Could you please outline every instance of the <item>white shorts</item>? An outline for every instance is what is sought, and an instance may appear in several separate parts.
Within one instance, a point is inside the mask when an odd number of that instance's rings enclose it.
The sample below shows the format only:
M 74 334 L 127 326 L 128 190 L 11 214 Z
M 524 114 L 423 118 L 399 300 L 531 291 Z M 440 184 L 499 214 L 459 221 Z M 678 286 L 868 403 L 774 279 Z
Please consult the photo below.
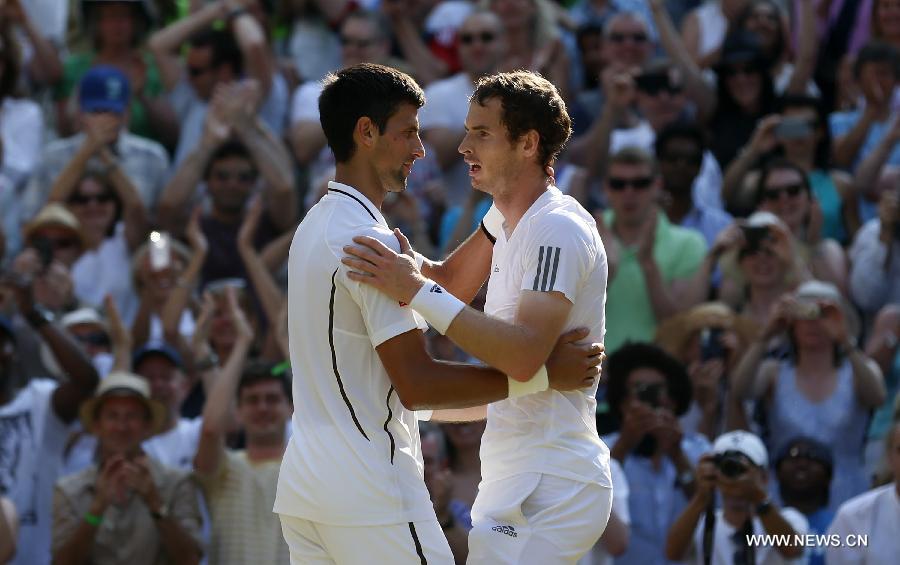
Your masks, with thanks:
M 280 514 L 283 534 L 290 551 L 291 565 L 395 565 L 432 565 L 454 565 L 454 560 L 449 545 L 437 520 L 374 526 L 331 526 Z
M 592 483 L 585 483 L 538 473 L 526 473 L 498 481 L 481 484 L 471 512 L 473 527 L 469 534 L 469 551 L 467 563 L 471 565 L 531 564 L 538 565 L 572 564 L 593 547 L 605 529 L 612 506 L 612 489 Z

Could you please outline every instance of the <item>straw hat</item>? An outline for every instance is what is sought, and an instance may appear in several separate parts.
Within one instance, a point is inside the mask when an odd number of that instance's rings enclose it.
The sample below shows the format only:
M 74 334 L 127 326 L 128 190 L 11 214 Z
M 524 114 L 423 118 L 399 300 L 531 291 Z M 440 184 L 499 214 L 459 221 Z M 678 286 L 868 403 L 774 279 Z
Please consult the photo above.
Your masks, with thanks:
M 759 326 L 751 319 L 735 314 L 729 306 L 721 302 L 709 302 L 698 305 L 663 322 L 658 328 L 656 335 L 655 342 L 672 355 L 681 357 L 692 335 L 706 328 L 716 328 L 734 331 L 743 344 L 749 344 L 756 338 L 759 332 Z
M 149 386 L 145 379 L 128 372 L 114 371 L 102 380 L 94 396 L 82 405 L 79 412 L 80 421 L 85 430 L 90 430 L 93 426 L 98 410 L 104 399 L 112 397 L 135 397 L 143 402 L 151 416 L 151 425 L 150 436 L 161 432 L 165 426 L 167 419 L 167 410 L 163 404 L 151 398 Z
M 24 240 L 30 239 L 35 232 L 43 227 L 50 227 L 52 226 L 65 228 L 73 231 L 81 243 L 82 247 L 86 246 L 86 238 L 79 220 L 63 205 L 56 202 L 45 205 L 36 216 L 24 226 L 23 230 Z

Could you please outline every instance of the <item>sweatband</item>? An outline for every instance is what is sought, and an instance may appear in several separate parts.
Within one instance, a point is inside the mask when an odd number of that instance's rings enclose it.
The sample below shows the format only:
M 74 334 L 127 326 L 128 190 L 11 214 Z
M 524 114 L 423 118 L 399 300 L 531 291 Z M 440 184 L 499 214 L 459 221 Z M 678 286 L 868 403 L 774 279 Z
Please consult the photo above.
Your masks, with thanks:
M 546 366 L 542 365 L 535 375 L 529 380 L 524 383 L 508 377 L 508 398 L 513 398 L 532 394 L 543 391 L 549 388 L 549 379 Z
M 85 522 L 94 527 L 99 527 L 102 522 L 102 516 L 98 516 L 90 513 L 91 512 L 86 512 L 83 517 Z
M 432 280 L 426 278 L 425 283 L 414 297 L 410 303 L 410 307 L 417 311 L 435 330 L 444 335 L 455 317 L 465 308 L 465 304 Z
M 420 253 L 416 251 L 413 251 L 414 255 L 414 259 L 417 267 L 418 268 L 420 272 L 421 270 L 425 260 L 425 256 Z

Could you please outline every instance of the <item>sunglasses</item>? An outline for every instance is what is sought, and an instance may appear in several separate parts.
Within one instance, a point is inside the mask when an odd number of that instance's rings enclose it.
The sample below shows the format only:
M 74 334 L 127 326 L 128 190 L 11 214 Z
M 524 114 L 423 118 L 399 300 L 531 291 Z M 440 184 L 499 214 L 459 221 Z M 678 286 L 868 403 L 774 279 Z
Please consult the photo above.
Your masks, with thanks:
M 479 33 L 462 33 L 459 37 L 459 41 L 461 45 L 470 45 L 478 41 L 484 44 L 492 43 L 496 38 L 496 34 L 493 32 L 486 31 Z
M 630 186 L 638 190 L 643 190 L 647 189 L 652 185 L 654 181 L 653 177 L 642 177 L 630 179 L 626 179 L 613 177 L 610 177 L 607 182 L 610 189 L 617 191 L 623 191 L 629 186 Z
M 193 78 L 196 78 L 206 73 L 210 70 L 210 67 L 200 67 L 188 66 L 187 69 L 188 75 Z
M 114 197 L 111 193 L 107 192 L 103 193 L 90 195 L 76 194 L 72 195 L 69 199 L 69 203 L 76 205 L 85 205 L 94 202 L 100 204 L 104 204 L 113 201 Z
M 111 341 L 108 335 L 103 332 L 92 332 L 85 334 L 75 335 L 76 340 L 83 344 L 101 347 L 110 346 Z
M 778 201 L 781 197 L 782 193 L 786 193 L 790 197 L 797 197 L 804 189 L 803 184 L 792 184 L 786 186 L 774 188 L 767 188 L 763 190 L 762 196 L 764 200 L 771 201 Z
M 340 36 L 339 40 L 341 45 L 344 47 L 354 47 L 358 49 L 364 49 L 369 47 L 377 41 L 374 39 L 361 39 L 353 38 L 345 36 Z
M 608 40 L 614 43 L 623 43 L 628 40 L 632 41 L 633 43 L 640 44 L 645 43 L 648 39 L 647 34 L 641 32 L 629 33 L 611 32 L 608 37 Z
M 252 171 L 233 172 L 223 171 L 215 171 L 212 175 L 215 180 L 222 182 L 227 182 L 233 179 L 237 180 L 242 183 L 250 183 L 255 181 L 257 177 L 256 173 Z
M 702 164 L 702 155 L 698 153 L 683 154 L 673 153 L 663 154 L 660 156 L 660 160 L 669 164 L 684 166 L 697 166 Z
M 635 84 L 638 90 L 652 96 L 654 96 L 664 91 L 671 95 L 682 93 L 682 85 L 671 81 L 668 75 L 664 74 L 652 74 L 650 75 L 639 75 L 635 80 Z

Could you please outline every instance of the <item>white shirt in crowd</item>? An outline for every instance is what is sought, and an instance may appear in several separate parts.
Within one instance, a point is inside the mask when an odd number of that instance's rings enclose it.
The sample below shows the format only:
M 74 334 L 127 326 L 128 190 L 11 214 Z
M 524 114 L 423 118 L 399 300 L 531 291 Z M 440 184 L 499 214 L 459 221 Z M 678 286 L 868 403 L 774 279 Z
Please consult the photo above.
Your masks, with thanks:
M 274 512 L 323 524 L 350 526 L 385 525 L 436 519 L 425 484 L 416 413 L 404 409 L 375 350 L 383 342 L 408 331 L 428 328 L 423 319 L 375 289 L 347 279 L 347 268 L 341 264 L 342 250 L 357 235 L 371 235 L 399 252 L 399 243 L 378 209 L 360 192 L 349 186 L 331 181 L 326 195 L 309 211 L 296 232 L 290 250 L 288 289 L 290 347 L 294 397 L 293 434 L 282 461 Z
M 711 565 L 733 565 L 735 561 L 735 552 L 742 548 L 735 544 L 735 534 L 740 535 L 735 527 L 728 523 L 724 518 L 722 510 L 716 510 L 711 563 Z M 805 554 L 795 559 L 789 559 L 782 556 L 773 545 L 759 545 L 754 546 L 755 565 L 802 565 L 806 563 L 807 558 Z M 796 509 L 787 507 L 780 510 L 782 516 L 791 526 L 796 534 L 805 535 L 809 529 L 807 519 Z M 703 550 L 703 540 L 706 516 L 702 516 L 694 533 L 692 552 L 693 558 L 686 561 L 700 565 L 704 565 Z M 762 535 L 766 533 L 764 528 L 759 518 L 754 516 L 753 521 L 753 535 Z
M 866 548 L 852 547 L 848 542 L 842 547 L 829 546 L 826 550 L 826 565 L 881 565 L 897 562 L 900 555 L 900 497 L 896 483 L 892 482 L 848 500 L 839 508 L 827 534 L 837 534 L 844 543 L 850 535 L 868 535 Z
M 606 255 L 593 218 L 574 198 L 564 195 L 555 187 L 549 187 L 528 209 L 510 235 L 503 229 L 491 229 L 498 235 L 493 250 L 491 275 L 488 284 L 484 313 L 508 322 L 514 322 L 523 291 L 561 292 L 573 305 L 564 328 L 587 327 L 591 331 L 585 340 L 602 342 L 605 334 L 605 308 L 608 271 Z M 484 482 L 495 481 L 523 473 L 543 473 L 575 481 L 595 483 L 612 489 L 609 465 L 609 450 L 598 436 L 595 420 L 597 382 L 591 388 L 566 392 L 549 389 L 540 393 L 489 403 L 487 423 L 481 445 L 482 477 Z
M 119 311 L 123 321 L 130 326 L 136 315 L 139 305 L 139 300 L 134 287 L 131 269 L 131 257 L 124 231 L 126 226 L 120 221 L 115 227 L 115 231 L 113 235 L 104 239 L 96 249 L 85 251 L 74 264 L 71 271 L 75 296 L 82 302 L 95 308 L 102 308 L 104 298 L 107 294 L 111 295 Z

